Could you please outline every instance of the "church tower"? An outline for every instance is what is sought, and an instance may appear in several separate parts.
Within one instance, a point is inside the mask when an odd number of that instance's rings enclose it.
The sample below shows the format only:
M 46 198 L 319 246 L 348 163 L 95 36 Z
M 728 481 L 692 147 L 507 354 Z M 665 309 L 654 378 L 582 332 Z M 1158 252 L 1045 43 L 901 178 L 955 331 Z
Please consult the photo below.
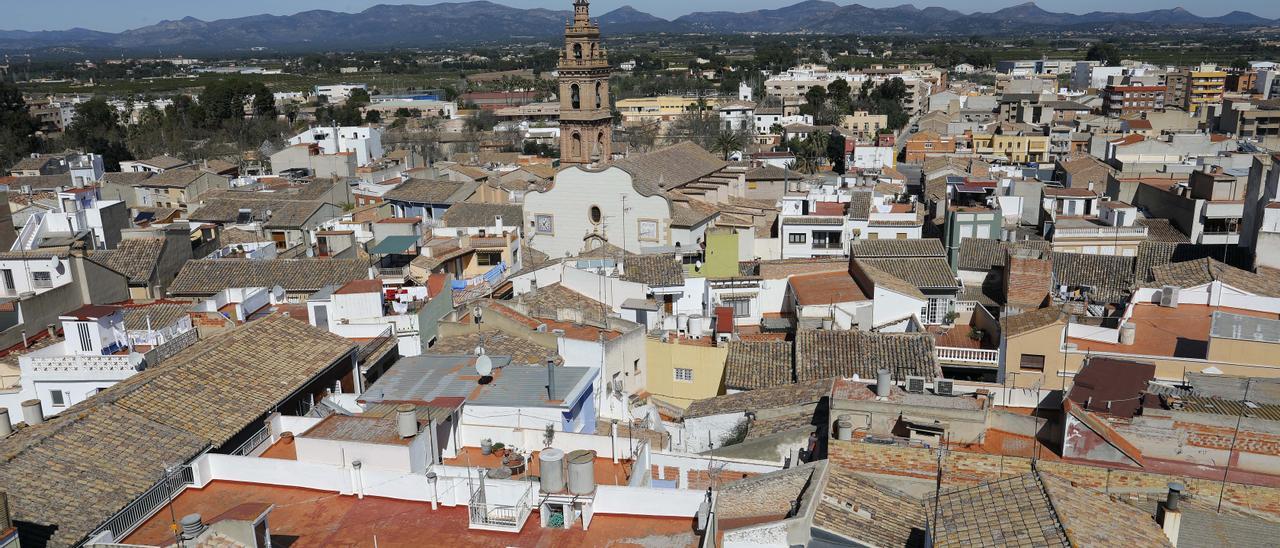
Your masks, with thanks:
M 609 97 L 610 68 L 605 51 L 601 45 L 599 26 L 589 19 L 589 0 L 575 0 L 573 20 L 566 24 L 564 48 L 561 52 L 558 67 L 560 114 L 560 156 L 562 165 L 585 164 L 609 160 L 612 146 L 612 119 Z

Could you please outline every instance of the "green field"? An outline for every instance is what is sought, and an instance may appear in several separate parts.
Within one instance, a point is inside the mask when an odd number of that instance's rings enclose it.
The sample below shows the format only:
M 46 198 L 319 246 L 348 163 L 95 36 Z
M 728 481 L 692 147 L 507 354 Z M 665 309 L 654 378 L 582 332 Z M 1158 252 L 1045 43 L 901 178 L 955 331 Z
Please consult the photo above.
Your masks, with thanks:
M 211 82 L 234 77 L 262 83 L 274 91 L 307 91 L 318 85 L 348 82 L 365 83 L 385 93 L 396 93 L 413 90 L 431 89 L 458 82 L 460 76 L 455 72 L 436 72 L 420 74 L 392 74 L 370 73 L 308 75 L 283 74 L 267 75 L 225 75 L 203 74 L 193 78 L 174 78 L 143 80 L 113 80 L 105 82 L 96 82 L 92 85 L 68 82 L 56 83 L 23 83 L 19 85 L 25 93 L 44 94 L 87 94 L 109 96 L 169 95 L 183 92 L 195 93 Z

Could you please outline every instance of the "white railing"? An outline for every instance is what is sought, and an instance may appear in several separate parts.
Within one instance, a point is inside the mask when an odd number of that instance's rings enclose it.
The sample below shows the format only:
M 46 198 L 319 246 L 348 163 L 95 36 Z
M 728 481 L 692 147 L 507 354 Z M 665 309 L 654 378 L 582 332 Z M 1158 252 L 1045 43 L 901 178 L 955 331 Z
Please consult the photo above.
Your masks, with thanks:
M 110 531 L 115 541 L 123 539 L 185 488 L 194 484 L 194 474 L 190 465 L 182 465 L 165 473 L 165 477 L 93 531 L 87 538 L 93 539 L 105 531 Z
M 1098 227 L 1094 228 L 1082 227 L 1075 227 L 1069 228 L 1059 227 L 1055 227 L 1053 231 L 1055 237 L 1128 237 L 1137 238 L 1147 236 L 1148 231 L 1147 227 Z
M 12 246 L 11 250 L 28 250 L 34 247 L 35 240 L 39 232 L 39 226 L 43 219 L 44 214 L 40 213 L 35 213 L 29 217 L 14 245 Z
M 265 426 L 257 432 L 242 444 L 230 453 L 231 455 L 242 456 L 254 456 L 253 453 L 261 446 L 265 443 L 270 442 L 271 438 L 271 432 L 269 427 Z
M 33 372 L 77 372 L 82 373 L 99 372 L 132 372 L 138 370 L 130 363 L 128 355 L 69 355 L 65 356 L 29 356 Z
M 955 301 L 955 312 L 958 314 L 963 314 L 972 313 L 976 309 L 978 305 L 977 301 Z
M 999 353 L 995 350 L 949 347 L 936 347 L 937 354 L 939 361 L 950 362 L 958 362 L 973 363 L 991 365 L 997 365 Z
M 518 532 L 523 528 L 524 524 L 531 512 L 530 497 L 534 483 L 530 483 L 516 501 L 512 504 L 495 504 L 487 502 L 486 488 L 483 484 L 473 493 L 469 505 L 470 528 Z

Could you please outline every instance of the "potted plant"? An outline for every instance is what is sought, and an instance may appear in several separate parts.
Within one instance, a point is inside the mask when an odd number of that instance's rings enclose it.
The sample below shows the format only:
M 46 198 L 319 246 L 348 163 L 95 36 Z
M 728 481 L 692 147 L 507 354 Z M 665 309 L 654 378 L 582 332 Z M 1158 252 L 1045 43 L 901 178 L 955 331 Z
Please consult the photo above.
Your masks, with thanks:
M 505 454 L 505 444 L 501 442 L 493 443 L 491 449 L 494 455 L 501 457 Z
M 553 424 L 548 424 L 545 426 L 543 439 L 544 443 L 544 447 L 551 447 L 555 434 L 555 430 Z
M 492 454 L 493 444 L 492 440 L 488 438 L 484 438 L 481 442 L 481 449 L 483 455 L 488 455 Z

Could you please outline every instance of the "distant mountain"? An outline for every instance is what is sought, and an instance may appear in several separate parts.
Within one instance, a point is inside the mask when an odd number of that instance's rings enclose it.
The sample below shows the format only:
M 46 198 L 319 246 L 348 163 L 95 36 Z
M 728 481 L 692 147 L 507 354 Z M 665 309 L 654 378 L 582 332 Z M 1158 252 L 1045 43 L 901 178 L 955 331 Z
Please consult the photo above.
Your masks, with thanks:
M 59 31 L 0 31 L 0 51 L 14 51 L 59 48 L 140 51 L 153 53 L 218 52 L 262 48 L 290 51 L 309 51 L 329 49 L 371 49 L 501 41 L 522 38 L 548 39 L 561 34 L 572 12 L 542 9 L 518 9 L 484 0 L 428 5 L 377 5 L 356 14 L 316 10 L 285 16 L 261 15 L 205 22 L 191 17 L 115 33 L 78 29 Z M 874 9 L 858 4 L 842 5 L 824 0 L 807 0 L 787 7 L 740 12 L 694 12 L 669 21 L 628 6 L 597 16 L 605 35 L 660 32 L 679 33 L 850 33 L 981 34 L 1003 33 L 1030 34 L 1066 29 L 1093 28 L 1119 30 L 1129 27 L 1148 29 L 1280 26 L 1280 22 L 1237 10 L 1219 17 L 1202 17 L 1180 8 L 1133 13 L 1093 12 L 1080 15 L 1047 11 L 1031 2 L 986 13 L 966 13 L 935 7 L 920 9 L 910 5 Z

